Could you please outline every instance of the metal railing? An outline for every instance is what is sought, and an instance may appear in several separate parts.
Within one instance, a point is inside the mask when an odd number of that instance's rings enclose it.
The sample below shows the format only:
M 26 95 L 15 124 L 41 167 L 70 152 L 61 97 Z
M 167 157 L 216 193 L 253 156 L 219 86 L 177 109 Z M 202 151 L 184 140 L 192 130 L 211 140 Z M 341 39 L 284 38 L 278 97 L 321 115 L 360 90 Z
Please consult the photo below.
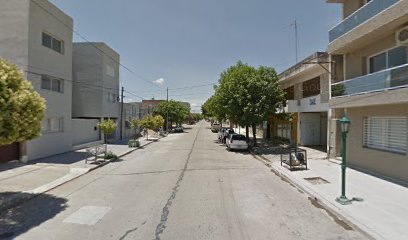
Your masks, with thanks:
M 329 43 L 335 40 L 356 27 L 378 14 L 399 1 L 400 0 L 371 0 L 371 1 L 346 18 L 341 22 L 329 31 Z
M 332 84 L 332 98 L 366 93 L 373 92 L 381 91 L 389 89 L 399 88 L 404 87 L 408 87 L 408 64 L 395 67 L 370 74 L 358 77 L 348 80 Z

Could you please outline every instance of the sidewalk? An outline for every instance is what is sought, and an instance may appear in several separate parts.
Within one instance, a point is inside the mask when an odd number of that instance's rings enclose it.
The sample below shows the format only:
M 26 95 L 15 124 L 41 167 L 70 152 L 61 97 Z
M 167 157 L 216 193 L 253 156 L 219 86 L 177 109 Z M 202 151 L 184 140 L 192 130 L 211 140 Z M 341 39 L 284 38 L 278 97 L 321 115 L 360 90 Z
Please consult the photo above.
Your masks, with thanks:
M 87 156 L 85 148 L 79 150 L 60 154 L 32 161 L 26 164 L 18 162 L 11 162 L 0 164 L 0 211 L 13 207 L 26 200 L 48 191 L 54 188 L 102 166 L 107 164 L 111 161 L 100 161 L 96 162 L 90 161 L 84 163 Z M 117 155 L 119 158 L 132 152 L 139 148 L 129 148 L 127 144 L 128 139 L 108 144 L 107 149 Z M 139 149 L 153 142 L 139 137 L 140 145 Z
M 353 201 L 351 205 L 341 205 L 336 202 L 335 198 L 340 196 L 341 186 L 341 171 L 340 162 L 336 160 L 326 160 L 326 153 L 313 149 L 305 147 L 300 147 L 307 150 L 308 154 L 308 170 L 291 171 L 286 167 L 280 165 L 280 155 L 273 152 L 273 148 L 261 148 L 255 149 L 255 154 L 261 157 L 263 162 L 276 174 L 284 177 L 292 183 L 315 199 L 326 208 L 335 213 L 348 222 L 376 239 L 407 239 L 408 219 L 408 188 L 399 185 L 347 167 L 346 178 L 346 195 L 349 199 L 362 197 L 363 201 Z

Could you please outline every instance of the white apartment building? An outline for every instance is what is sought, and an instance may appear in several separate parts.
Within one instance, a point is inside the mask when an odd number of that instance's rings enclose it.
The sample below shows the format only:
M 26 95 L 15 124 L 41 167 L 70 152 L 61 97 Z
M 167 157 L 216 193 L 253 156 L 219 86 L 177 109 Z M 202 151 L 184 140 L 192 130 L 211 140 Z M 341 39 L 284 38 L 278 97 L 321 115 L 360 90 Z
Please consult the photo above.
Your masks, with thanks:
M 15 159 L 30 160 L 68 151 L 72 149 L 71 125 L 72 79 L 72 35 L 73 19 L 67 15 L 47 0 L 0 0 L 0 57 L 18 65 L 24 72 L 26 77 L 33 85 L 36 91 L 47 100 L 47 106 L 45 118 L 42 124 L 42 136 L 28 142 L 14 145 L 20 149 L 14 157 Z

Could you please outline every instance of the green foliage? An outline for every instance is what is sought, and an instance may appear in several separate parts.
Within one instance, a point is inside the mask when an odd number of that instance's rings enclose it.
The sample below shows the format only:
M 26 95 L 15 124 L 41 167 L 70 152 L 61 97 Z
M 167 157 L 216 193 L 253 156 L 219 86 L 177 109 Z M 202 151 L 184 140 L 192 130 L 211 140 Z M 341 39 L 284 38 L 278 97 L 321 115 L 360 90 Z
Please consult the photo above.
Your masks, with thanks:
M 165 121 L 163 117 L 160 115 L 156 115 L 154 118 L 154 129 L 152 130 L 158 131 L 160 128 L 161 127 L 163 126 Z
M 135 118 L 132 118 L 130 122 L 132 130 L 133 129 L 137 129 L 140 125 L 140 120 Z
M 179 124 L 180 124 L 188 117 L 189 113 L 189 112 L 188 108 L 178 101 L 172 100 L 169 101 L 164 101 L 159 104 L 157 108 L 155 108 L 155 114 L 159 114 L 160 115 L 164 118 L 168 115 L 169 119 L 168 120 L 169 122 L 173 122 Z
M 30 82 L 24 79 L 23 73 L 19 70 L 17 66 L 4 60 L 0 59 L 0 146 L 10 144 L 14 142 L 20 142 L 33 139 L 39 136 L 41 132 L 41 121 L 43 120 L 46 108 L 45 101 L 38 93 L 34 91 Z
M 255 135 L 255 127 L 268 119 L 272 115 L 276 114 L 276 110 L 285 105 L 285 93 L 280 88 L 278 84 L 278 76 L 273 68 L 262 66 L 255 68 L 239 61 L 236 65 L 230 67 L 220 74 L 219 84 L 216 89 L 215 93 L 203 106 L 204 112 L 215 118 L 219 121 L 223 119 L 228 119 L 233 122 L 242 126 L 252 126 L 254 135 Z
M 151 130 L 155 128 L 155 121 L 154 117 L 150 114 L 145 116 L 144 117 L 140 122 L 140 124 L 143 128 L 147 129 L 151 129 Z
M 117 160 L 118 158 L 118 156 L 112 152 L 111 151 L 107 152 L 104 156 L 104 160 L 105 159 Z
M 98 128 L 101 130 L 105 137 L 105 144 L 107 141 L 107 135 L 111 134 L 116 130 L 117 126 L 117 124 L 111 119 L 106 119 L 108 120 L 103 120 L 98 124 Z

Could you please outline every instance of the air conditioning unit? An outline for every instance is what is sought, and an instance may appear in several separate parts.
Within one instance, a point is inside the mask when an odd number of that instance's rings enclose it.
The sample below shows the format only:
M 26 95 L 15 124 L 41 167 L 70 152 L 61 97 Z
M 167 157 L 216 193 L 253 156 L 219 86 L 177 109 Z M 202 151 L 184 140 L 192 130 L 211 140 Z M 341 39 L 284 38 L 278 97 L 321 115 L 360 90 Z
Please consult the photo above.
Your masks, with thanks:
M 403 28 L 402 28 L 396 32 L 396 41 L 397 45 L 408 45 L 408 26 L 407 26 Z

